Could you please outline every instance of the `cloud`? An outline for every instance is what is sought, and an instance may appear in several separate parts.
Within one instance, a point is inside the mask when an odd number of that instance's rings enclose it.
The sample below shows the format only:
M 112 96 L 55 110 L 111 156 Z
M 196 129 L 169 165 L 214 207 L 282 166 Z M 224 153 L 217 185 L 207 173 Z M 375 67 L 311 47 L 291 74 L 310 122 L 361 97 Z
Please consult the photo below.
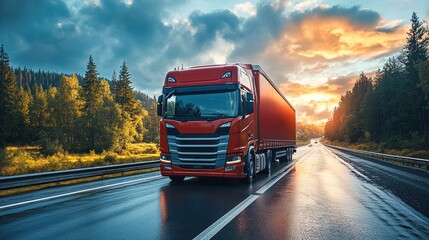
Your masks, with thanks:
M 239 32 L 239 21 L 238 17 L 228 10 L 224 10 L 205 14 L 200 12 L 193 12 L 189 17 L 190 22 L 196 31 L 194 35 L 196 47 L 200 47 L 206 45 L 212 44 L 217 34 L 224 39 L 228 41 L 232 41 L 236 39 Z
M 256 15 L 256 7 L 250 2 L 246 2 L 244 3 L 240 3 L 235 5 L 231 10 L 236 16 L 243 16 L 245 17 L 252 16 Z
M 352 75 L 332 77 L 322 84 L 318 85 L 303 84 L 294 82 L 285 82 L 280 84 L 280 89 L 296 109 L 297 117 L 297 122 L 303 122 L 320 124 L 327 121 L 328 118 L 331 117 L 333 109 L 337 106 L 341 96 L 345 94 L 347 90 L 351 90 L 360 73 L 350 74 Z M 372 74 L 366 74 L 370 76 Z
M 296 11 L 303 11 L 309 9 L 311 9 L 318 6 L 321 2 L 321 0 L 304 0 L 306 1 L 301 1 L 294 5 L 293 8 Z
M 300 13 L 298 12 L 292 13 L 290 20 L 282 37 L 272 46 L 272 50 L 281 50 L 286 53 L 299 55 L 308 58 L 321 57 L 327 60 L 325 61 L 351 57 L 364 57 L 368 58 L 381 55 L 394 49 L 395 50 L 404 43 L 404 34 L 406 30 L 403 27 L 395 26 L 388 28 L 378 28 L 381 19 L 378 13 L 356 7 L 348 8 L 342 8 L 338 6 L 328 8 L 317 8 Z
M 229 9 L 222 9 L 204 12 L 197 10 L 181 15 L 171 15 L 172 10 L 187 3 L 171 0 L 97 0 L 75 1 L 25 0 L 21 1 L 3 0 L 0 4 L 0 43 L 4 43 L 13 65 L 55 71 L 84 73 L 88 56 L 92 53 L 101 76 L 109 78 L 125 59 L 131 72 L 134 87 L 152 95 L 160 92 L 165 74 L 168 70 L 181 66 L 234 62 L 246 62 L 260 64 L 296 107 L 301 120 L 323 121 L 338 101 L 340 96 L 352 87 L 354 79 L 362 70 L 371 71 L 379 67 L 385 59 L 398 51 L 404 44 L 407 30 L 402 21 L 385 19 L 377 12 L 355 6 L 349 7 L 321 5 L 322 1 L 308 0 L 294 5 L 288 0 L 262 1 L 256 4 L 249 1 L 230 5 Z

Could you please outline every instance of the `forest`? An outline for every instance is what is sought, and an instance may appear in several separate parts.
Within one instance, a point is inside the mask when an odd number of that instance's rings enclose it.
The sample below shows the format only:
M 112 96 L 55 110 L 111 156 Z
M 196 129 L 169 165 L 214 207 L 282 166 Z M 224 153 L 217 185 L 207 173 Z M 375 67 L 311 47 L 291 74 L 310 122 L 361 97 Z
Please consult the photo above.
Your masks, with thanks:
M 325 139 L 339 143 L 352 144 L 365 144 L 382 152 L 386 149 L 394 149 L 400 151 L 407 150 L 410 156 L 429 158 L 429 63 L 428 59 L 429 33 L 428 25 L 421 21 L 414 12 L 411 18 L 411 27 L 407 33 L 406 43 L 398 54 L 390 59 L 371 77 L 362 72 L 356 81 L 351 91 L 347 91 L 342 97 L 331 118 L 325 126 Z
M 38 145 L 42 154 L 52 155 L 58 152 L 87 153 L 94 151 L 98 153 L 107 150 L 119 153 L 127 149 L 130 143 L 157 142 L 159 120 L 156 114 L 156 108 L 155 101 L 144 93 L 133 90 L 131 76 L 125 61 L 121 64 L 118 78 L 114 70 L 110 81 L 98 77 L 97 67 L 91 55 L 84 76 L 31 70 L 26 68 L 11 68 L 7 52 L 2 44 L 0 51 L 0 150 L 10 146 Z

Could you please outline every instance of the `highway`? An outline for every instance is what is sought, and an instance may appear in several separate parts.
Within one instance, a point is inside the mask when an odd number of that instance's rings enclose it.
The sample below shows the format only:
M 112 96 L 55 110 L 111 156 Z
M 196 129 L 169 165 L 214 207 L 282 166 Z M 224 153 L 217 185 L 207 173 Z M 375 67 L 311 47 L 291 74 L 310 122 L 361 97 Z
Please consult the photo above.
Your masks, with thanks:
M 429 171 L 411 169 L 347 154 L 318 144 L 313 144 L 313 148 L 305 146 L 298 148 L 292 164 L 274 162 L 271 175 L 260 174 L 251 186 L 229 179 L 186 178 L 183 183 L 175 184 L 157 172 L 60 187 L 0 198 L 0 239 L 215 239 L 395 239 L 400 238 L 429 239 Z

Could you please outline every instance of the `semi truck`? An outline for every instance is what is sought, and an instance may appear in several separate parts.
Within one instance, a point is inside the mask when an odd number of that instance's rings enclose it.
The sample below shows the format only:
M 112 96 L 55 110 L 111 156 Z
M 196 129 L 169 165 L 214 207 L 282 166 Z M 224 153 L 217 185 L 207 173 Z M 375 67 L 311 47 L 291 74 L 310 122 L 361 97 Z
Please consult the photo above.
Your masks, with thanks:
M 186 176 L 237 178 L 249 183 L 260 173 L 265 172 L 270 174 L 272 163 L 277 159 L 282 162 L 292 161 L 292 156 L 296 148 L 296 122 L 295 109 L 259 65 L 235 63 L 230 64 L 198 66 L 170 71 L 166 74 L 161 96 L 157 99 L 157 114 L 161 117 L 160 124 L 160 171 L 163 176 L 169 176 L 173 182 L 183 181 Z

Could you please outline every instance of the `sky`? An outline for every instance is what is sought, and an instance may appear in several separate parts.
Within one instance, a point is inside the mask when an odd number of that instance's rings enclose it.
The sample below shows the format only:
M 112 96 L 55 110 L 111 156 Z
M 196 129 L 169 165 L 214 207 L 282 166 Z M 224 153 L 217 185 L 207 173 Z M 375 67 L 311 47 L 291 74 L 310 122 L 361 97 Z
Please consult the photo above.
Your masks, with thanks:
M 114 70 L 117 74 L 121 65 L 125 60 L 131 74 L 134 88 L 152 96 L 160 94 L 166 72 L 180 66 L 184 67 L 207 64 L 240 62 L 259 64 L 276 84 L 296 109 L 298 122 L 322 124 L 330 117 L 341 96 L 351 89 L 360 72 L 371 75 L 385 63 L 389 57 L 397 55 L 405 43 L 412 12 L 416 12 L 420 20 L 429 21 L 429 0 L 380 0 L 376 1 L 336 0 L 247 0 L 240 1 L 220 0 L 61 0 L 0 0 L 0 44 L 4 45 L 13 66 L 84 75 L 89 56 L 93 56 L 100 76 L 110 79 Z

